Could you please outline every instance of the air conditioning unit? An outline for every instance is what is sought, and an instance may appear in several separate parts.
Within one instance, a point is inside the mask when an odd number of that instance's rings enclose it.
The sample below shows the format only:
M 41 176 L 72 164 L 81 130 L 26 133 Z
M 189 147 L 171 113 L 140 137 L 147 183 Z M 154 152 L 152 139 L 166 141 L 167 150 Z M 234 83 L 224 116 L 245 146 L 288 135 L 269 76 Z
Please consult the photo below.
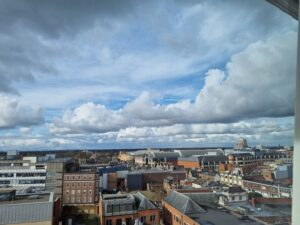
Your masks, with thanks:
M 126 222 L 122 222 L 122 225 L 126 225 Z

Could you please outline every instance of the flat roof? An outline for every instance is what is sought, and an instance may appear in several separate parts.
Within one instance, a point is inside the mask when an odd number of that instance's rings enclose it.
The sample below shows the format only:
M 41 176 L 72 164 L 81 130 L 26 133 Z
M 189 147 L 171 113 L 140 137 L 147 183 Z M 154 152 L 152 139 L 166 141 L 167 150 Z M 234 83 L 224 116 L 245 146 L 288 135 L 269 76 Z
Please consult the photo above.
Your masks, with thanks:
M 231 214 L 229 213 L 231 212 L 225 212 L 218 209 L 213 209 L 209 208 L 206 213 L 204 213 L 200 214 L 198 219 L 195 219 L 199 222 L 204 221 L 208 221 L 216 225 L 260 225 L 261 223 L 254 221 L 249 221 L 251 220 L 244 221 L 239 219 L 235 216 Z
M 47 202 L 51 202 L 53 197 L 51 193 L 46 193 L 48 194 L 35 194 L 23 196 L 14 196 L 16 197 L 12 200 L 14 201 L 0 201 L 0 205 L 4 205 L 19 204 L 34 203 Z M 37 198 L 31 198 L 31 196 L 40 196 Z

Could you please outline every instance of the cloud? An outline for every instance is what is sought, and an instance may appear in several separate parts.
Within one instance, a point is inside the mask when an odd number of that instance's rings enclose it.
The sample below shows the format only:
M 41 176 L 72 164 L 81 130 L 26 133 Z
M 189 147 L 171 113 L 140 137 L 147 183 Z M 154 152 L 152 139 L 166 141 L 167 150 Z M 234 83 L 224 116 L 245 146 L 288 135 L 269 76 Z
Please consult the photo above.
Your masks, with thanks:
M 26 126 L 24 127 L 41 124 L 43 121 L 43 110 L 39 107 L 35 107 L 22 104 L 19 100 L 7 97 L 8 96 L 0 96 L 0 129 L 14 128 L 20 126 Z
M 150 137 L 160 132 L 167 132 L 170 127 L 175 135 L 161 136 L 161 143 L 187 139 L 191 141 L 208 140 L 231 140 L 231 131 L 222 127 L 242 120 L 260 117 L 283 117 L 293 115 L 294 80 L 296 33 L 298 23 L 266 2 L 258 0 L 242 2 L 238 0 L 224 1 L 180 1 L 174 0 L 158 1 L 102 1 L 88 0 L 83 3 L 79 0 L 26 2 L 13 0 L 0 2 L 0 93 L 18 94 L 21 100 L 6 100 L 19 106 L 4 105 L 0 114 L 0 128 L 18 128 L 14 132 L 23 135 L 32 140 L 33 145 L 18 136 L 15 143 L 38 147 L 37 139 L 46 146 L 91 146 L 90 143 L 112 143 L 125 137 L 121 132 L 143 132 Z M 45 109 L 50 135 L 42 122 L 42 110 L 32 105 L 40 105 Z M 40 124 L 39 131 L 46 136 L 40 137 L 30 136 L 38 130 L 29 131 L 30 126 Z M 207 127 L 201 127 L 209 136 L 190 130 L 198 124 L 207 124 Z M 5 144 L 13 146 L 13 139 Z M 214 128 L 221 131 L 210 134 Z M 210 124 L 217 123 L 215 128 Z
M 189 143 L 203 143 L 201 144 L 210 143 L 233 143 L 240 137 L 247 137 L 251 142 L 256 143 L 270 141 L 274 141 L 275 136 L 279 138 L 282 141 L 287 138 L 292 139 L 293 133 L 293 122 L 290 118 L 282 124 L 278 124 L 276 120 L 266 119 L 260 120 L 256 119 L 256 120 L 243 121 L 234 123 L 224 124 L 182 124 L 160 127 L 128 127 L 119 131 L 116 136 L 116 140 L 121 143 L 124 142 L 143 142 L 147 143 L 164 142 Z
M 88 0 L 83 3 L 79 0 L 69 1 L 61 1 L 37 2 L 12 0 L 0 2 L 0 50 L 0 92 L 18 93 L 22 95 L 23 91 L 28 91 L 28 85 L 33 94 L 36 87 L 53 85 L 63 87 L 67 83 L 82 83 L 82 73 L 86 80 L 97 81 L 101 80 L 104 85 L 121 85 L 144 91 L 140 84 L 156 88 L 148 82 L 158 80 L 166 82 L 193 74 L 201 72 L 213 65 L 221 64 L 232 54 L 244 48 L 250 43 L 258 39 L 265 39 L 270 36 L 290 30 L 296 30 L 298 24 L 266 2 L 257 0 L 241 4 L 239 1 L 233 0 L 227 2 L 221 1 L 210 2 L 206 1 L 197 2 L 193 1 L 158 1 L 144 2 L 132 0 L 124 1 L 102 1 Z
M 232 56 L 230 62 L 227 63 L 225 71 L 217 69 L 209 70 L 206 75 L 204 87 L 196 98 L 195 104 L 200 114 L 199 116 L 205 121 L 210 122 L 227 122 L 236 121 L 240 119 L 263 117 L 279 117 L 290 116 L 294 114 L 294 110 L 296 63 L 296 56 L 297 36 L 295 32 L 290 32 L 284 35 L 272 38 L 265 42 L 259 41 L 252 44 L 243 51 Z
M 293 100 L 295 96 L 296 52 L 296 32 L 290 32 L 284 35 L 271 38 L 265 42 L 259 41 L 252 44 L 244 50 L 232 56 L 230 61 L 226 64 L 226 70 L 212 69 L 206 73 L 205 84 L 194 101 L 188 99 L 169 104 L 156 104 L 153 99 L 150 93 L 144 92 L 139 96 L 118 110 L 107 109 L 104 105 L 91 103 L 86 103 L 72 110 L 65 112 L 62 118 L 56 118 L 50 126 L 50 131 L 53 133 L 57 132 L 68 133 L 92 132 L 101 133 L 111 131 L 116 131 L 127 127 L 160 126 L 165 126 L 177 124 L 208 123 L 227 123 L 236 122 L 245 119 L 264 117 L 285 117 L 292 116 L 294 111 Z
M 53 124 L 50 125 L 50 131 L 53 132 L 73 133 L 74 132 L 105 132 L 112 130 L 117 129 L 122 126 L 124 126 L 124 118 L 117 112 L 106 109 L 106 107 L 102 105 L 97 105 L 93 103 L 89 102 L 89 103 L 84 104 L 72 111 L 70 110 L 65 112 L 61 120 L 59 119 L 55 119 Z
M 22 127 L 19 129 L 21 134 L 23 135 L 27 135 L 31 133 L 32 132 L 32 128 L 30 127 Z

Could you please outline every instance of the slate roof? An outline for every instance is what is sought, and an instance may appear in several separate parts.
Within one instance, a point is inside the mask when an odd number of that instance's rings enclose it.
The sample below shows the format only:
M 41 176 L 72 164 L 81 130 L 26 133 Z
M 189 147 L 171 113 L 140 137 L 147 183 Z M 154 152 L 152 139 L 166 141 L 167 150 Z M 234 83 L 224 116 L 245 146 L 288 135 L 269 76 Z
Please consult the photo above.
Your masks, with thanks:
M 222 161 L 227 161 L 227 157 L 225 156 L 199 156 L 198 158 L 200 163 L 201 162 L 215 162 L 213 161 L 217 162 Z
M 182 213 L 186 215 L 192 214 L 196 214 L 203 213 L 206 211 L 201 207 L 189 197 L 181 193 L 174 191 L 173 191 L 166 197 L 165 201 L 172 206 L 178 210 Z
M 236 187 L 229 187 L 228 192 L 231 193 L 242 193 L 246 191 L 242 189 L 242 188 L 238 186 Z
M 147 198 L 142 194 L 142 193 L 138 192 L 134 194 L 135 199 L 137 203 L 137 209 L 139 210 L 156 209 L 157 207 Z
M 206 155 L 213 152 L 217 154 L 222 155 L 224 154 L 222 150 L 223 149 L 197 149 L 193 150 L 177 150 L 175 151 L 179 153 L 181 157 L 188 157 L 198 155 Z
M 177 158 L 179 157 L 179 153 L 175 152 L 153 152 L 153 157 L 156 158 Z

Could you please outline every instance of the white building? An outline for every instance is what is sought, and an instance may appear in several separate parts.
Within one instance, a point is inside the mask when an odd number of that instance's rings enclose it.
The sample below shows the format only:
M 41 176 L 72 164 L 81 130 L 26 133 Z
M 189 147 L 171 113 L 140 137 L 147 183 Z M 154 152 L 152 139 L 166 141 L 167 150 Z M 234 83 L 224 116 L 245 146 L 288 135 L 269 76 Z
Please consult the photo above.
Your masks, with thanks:
M 248 199 L 248 195 L 247 192 L 240 187 L 227 187 L 229 188 L 225 188 L 219 197 L 219 204 L 222 205 L 234 205 L 238 204 L 238 205 L 242 204 L 247 203 Z
M 37 162 L 37 157 L 24 157 L 19 160 L 0 160 L 0 187 L 6 186 L 13 187 L 45 187 L 46 173 L 46 165 Z

